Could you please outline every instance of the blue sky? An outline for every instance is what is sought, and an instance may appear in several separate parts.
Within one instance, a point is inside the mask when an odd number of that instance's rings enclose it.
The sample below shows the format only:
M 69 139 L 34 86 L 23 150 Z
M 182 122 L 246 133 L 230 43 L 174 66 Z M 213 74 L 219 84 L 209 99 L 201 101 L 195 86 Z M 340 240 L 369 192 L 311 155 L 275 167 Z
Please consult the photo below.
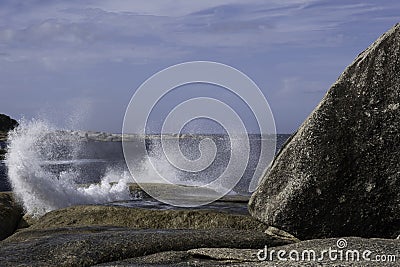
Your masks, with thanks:
M 383 33 L 399 21 L 400 1 L 354 1 L 274 0 L 270 1 L 252 0 L 222 0 L 218 1 L 158 0 L 134 1 L 105 0 L 95 1 L 1 1 L 0 3 L 0 113 L 5 113 L 15 118 L 43 117 L 60 125 L 79 129 L 120 132 L 125 109 L 136 88 L 150 76 L 168 66 L 186 61 L 201 60 L 216 61 L 230 65 L 244 72 L 257 83 L 268 100 L 274 114 L 278 132 L 288 133 L 294 131 L 315 107 L 333 82 L 353 59 Z

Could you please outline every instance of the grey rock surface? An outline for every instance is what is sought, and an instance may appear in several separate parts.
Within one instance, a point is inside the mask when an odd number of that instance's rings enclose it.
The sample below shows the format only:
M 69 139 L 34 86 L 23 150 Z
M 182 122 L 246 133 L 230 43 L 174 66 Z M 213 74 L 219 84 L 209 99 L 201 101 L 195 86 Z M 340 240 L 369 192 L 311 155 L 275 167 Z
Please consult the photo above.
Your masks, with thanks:
M 281 150 L 265 175 L 257 190 L 252 196 L 249 203 L 249 211 L 256 218 L 268 224 L 289 232 L 302 239 L 345 236 L 380 237 L 393 238 L 397 236 L 400 228 L 400 72 L 400 24 L 397 24 L 358 56 L 333 85 L 316 108 Z
M 0 261 L 2 266 L 87 266 L 115 261 L 152 254 L 165 251 L 181 251 L 204 247 L 252 248 L 262 247 L 266 244 L 273 246 L 287 244 L 287 240 L 281 240 L 253 230 L 216 229 L 206 230 L 183 230 L 161 229 L 145 229 L 139 230 L 135 229 L 111 227 L 92 227 L 70 227 L 41 230 L 25 229 L 18 232 L 0 243 Z
M 96 265 L 94 266 L 100 267 L 100 266 L 104 267 L 135 266 L 174 266 L 180 264 L 185 264 L 190 266 L 191 261 L 193 264 L 190 254 L 187 253 L 187 251 L 166 251 L 153 254 L 127 259 L 119 261 L 104 263 Z M 200 261 L 195 261 L 198 263 Z M 218 263 L 218 261 L 215 262 Z
M 263 232 L 269 228 L 265 224 L 260 222 L 248 215 L 234 214 L 209 210 L 193 210 L 189 209 L 169 210 L 144 209 L 140 208 L 132 208 L 117 206 L 110 206 L 89 205 L 85 206 L 74 206 L 49 212 L 37 220 L 31 220 L 31 225 L 29 229 L 44 229 L 75 226 L 109 226 L 124 227 L 140 229 L 146 229 L 150 228 L 157 229 L 206 229 L 229 228 L 239 230 L 250 230 Z M 296 241 L 296 239 L 285 236 L 282 237 L 276 236 L 278 238 Z M 271 232 L 270 236 L 274 236 Z
M 206 267 L 211 266 L 255 266 L 278 267 L 330 267 L 334 266 L 347 267 L 392 267 L 399 266 L 399 250 L 400 240 L 386 239 L 366 239 L 360 238 L 348 237 L 344 239 L 348 247 L 339 248 L 337 238 L 311 240 L 277 247 L 268 247 L 265 251 L 273 253 L 272 260 L 259 260 L 257 255 L 261 249 L 214 248 L 199 248 L 186 251 L 172 251 L 164 252 L 102 264 L 98 266 L 202 266 Z M 282 258 L 287 260 L 279 260 L 276 253 L 280 250 L 287 252 Z M 288 258 L 291 251 L 299 252 L 299 260 L 296 259 L 296 254 L 292 252 L 292 259 Z M 328 252 L 321 256 L 322 251 L 332 249 L 330 256 Z M 363 258 L 362 254 L 368 250 L 372 253 Z M 313 252 L 315 252 L 315 261 L 314 259 Z M 302 255 L 304 252 L 304 261 Z

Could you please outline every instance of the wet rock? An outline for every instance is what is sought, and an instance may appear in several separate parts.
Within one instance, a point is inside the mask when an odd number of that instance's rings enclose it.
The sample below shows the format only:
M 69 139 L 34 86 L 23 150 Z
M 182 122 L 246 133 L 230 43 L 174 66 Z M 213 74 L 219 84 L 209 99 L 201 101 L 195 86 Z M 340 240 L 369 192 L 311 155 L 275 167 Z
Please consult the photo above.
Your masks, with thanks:
M 16 230 L 23 213 L 23 211 L 20 205 L 18 205 L 13 197 L 12 193 L 8 192 L 0 192 L 0 241 L 11 235 Z
M 348 67 L 331 88 L 318 106 L 281 150 L 249 202 L 249 211 L 255 218 L 289 232 L 302 239 L 344 236 L 379 237 L 394 238 L 400 227 L 400 98 L 400 24 L 397 24 L 357 57 L 353 63 Z
M 44 229 L 61 227 L 80 226 L 111 226 L 135 228 L 172 229 L 205 229 L 228 228 L 240 230 L 251 230 L 265 232 L 269 227 L 248 215 L 234 214 L 209 210 L 192 210 L 188 209 L 170 210 L 157 210 L 137 208 L 132 208 L 116 206 L 105 206 L 89 205 L 87 206 L 75 206 L 49 212 L 42 217 L 29 228 L 32 229 Z
M 194 230 L 150 229 L 138 230 L 134 228 L 93 227 L 77 227 L 57 228 L 42 230 L 36 230 L 28 228 L 20 231 L 0 243 L 0 262 L 5 266 L 27 265 L 32 266 L 87 266 L 96 264 L 122 260 L 151 254 L 164 251 L 181 251 L 204 247 L 247 248 L 255 248 L 262 247 L 266 244 L 272 246 L 287 244 L 286 240 L 280 240 L 269 236 L 261 232 L 229 229 Z
M 187 193 L 183 190 L 193 188 L 192 190 L 196 192 L 200 198 L 203 194 L 203 196 L 208 197 L 215 194 L 216 192 L 208 188 L 202 188 L 191 186 L 186 186 L 170 184 L 154 183 L 145 183 L 141 186 L 136 183 L 129 183 L 129 189 L 132 195 L 137 197 L 144 198 L 151 198 L 146 192 L 142 187 L 144 187 L 151 192 L 155 193 L 154 196 L 161 196 L 166 199 L 175 199 L 179 196 L 183 196 Z M 223 202 L 247 203 L 250 197 L 245 195 L 225 195 L 216 201 Z M 188 196 L 191 198 L 193 196 Z

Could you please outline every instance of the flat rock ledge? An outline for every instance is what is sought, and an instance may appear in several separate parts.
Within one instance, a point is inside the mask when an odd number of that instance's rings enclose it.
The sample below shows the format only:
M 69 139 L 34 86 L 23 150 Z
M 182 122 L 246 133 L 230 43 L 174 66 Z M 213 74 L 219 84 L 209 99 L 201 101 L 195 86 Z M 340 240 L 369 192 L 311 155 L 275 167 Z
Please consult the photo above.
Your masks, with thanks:
M 368 239 L 352 237 L 337 239 L 336 238 L 311 240 L 277 247 L 270 247 L 262 249 L 215 248 L 199 248 L 182 251 L 169 251 L 113 262 L 101 264 L 96 266 L 187 266 L 250 266 L 283 267 L 293 266 L 300 267 L 329 267 L 333 266 L 348 267 L 355 267 L 359 266 L 368 267 L 392 267 L 399 266 L 400 257 L 399 250 L 400 240 L 392 239 Z M 265 254 L 260 254 L 260 250 L 267 251 L 267 254 L 274 250 L 272 260 L 266 259 L 259 260 L 258 253 L 262 258 Z M 281 250 L 285 251 L 287 255 L 282 258 L 287 260 L 279 260 L 276 253 Z M 329 250 L 329 248 L 338 252 L 332 252 L 331 257 L 326 253 L 322 258 L 321 253 L 325 250 Z M 347 243 L 347 247 L 340 249 L 338 245 L 340 241 Z M 297 260 L 295 252 L 292 252 L 293 259 L 288 258 L 291 251 L 295 251 L 299 253 L 299 260 Z M 367 253 L 365 259 L 361 256 L 367 250 L 371 251 L 371 254 Z M 311 251 L 315 251 L 315 261 L 313 255 Z M 304 261 L 301 255 L 304 253 Z
M 123 227 L 139 229 L 208 229 L 227 228 L 239 230 L 250 230 L 264 232 L 268 229 L 268 226 L 260 222 L 248 215 L 233 214 L 211 210 L 192 210 L 188 209 L 170 210 L 147 209 L 116 206 L 85 205 L 83 206 L 74 206 L 49 212 L 40 218 L 35 220 L 30 219 L 31 226 L 28 229 L 44 229 L 64 227 L 97 226 L 104 226 Z
M 291 243 L 285 240 L 270 236 L 262 232 L 251 230 L 240 230 L 223 228 L 206 230 L 188 229 L 135 229 L 115 227 L 86 226 L 88 227 L 67 227 L 38 230 L 26 229 L 18 232 L 0 243 L 0 262 L 5 266 L 88 266 L 152 254 L 165 251 L 184 251 L 197 248 L 215 247 L 228 248 L 259 248 L 265 245 L 276 246 Z

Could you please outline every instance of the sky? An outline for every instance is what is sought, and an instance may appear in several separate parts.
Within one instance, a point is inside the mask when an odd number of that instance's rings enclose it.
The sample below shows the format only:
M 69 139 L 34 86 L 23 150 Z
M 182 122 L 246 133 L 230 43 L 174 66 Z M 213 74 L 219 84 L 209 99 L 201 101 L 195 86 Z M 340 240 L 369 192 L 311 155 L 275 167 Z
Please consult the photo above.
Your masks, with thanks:
M 382 34 L 399 21 L 400 2 L 396 0 L 381 1 L 369 0 L 364 1 L 278 0 L 224 0 L 214 1 L 164 0 L 128 1 L 116 0 L 82 1 L 28 1 L 0 0 L 0 112 L 17 119 L 43 118 L 63 127 L 77 129 L 120 133 L 126 108 L 136 89 L 147 79 L 157 72 L 172 65 L 189 61 L 213 61 L 229 65 L 248 75 L 258 86 L 268 101 L 273 113 L 278 133 L 290 133 L 296 130 L 320 101 L 331 85 L 354 58 Z M 179 97 L 166 97 L 162 107 L 173 107 Z M 225 93 L 207 89 L 224 100 Z M 189 98 L 193 88 L 180 94 Z M 239 112 L 248 110 L 238 107 Z

